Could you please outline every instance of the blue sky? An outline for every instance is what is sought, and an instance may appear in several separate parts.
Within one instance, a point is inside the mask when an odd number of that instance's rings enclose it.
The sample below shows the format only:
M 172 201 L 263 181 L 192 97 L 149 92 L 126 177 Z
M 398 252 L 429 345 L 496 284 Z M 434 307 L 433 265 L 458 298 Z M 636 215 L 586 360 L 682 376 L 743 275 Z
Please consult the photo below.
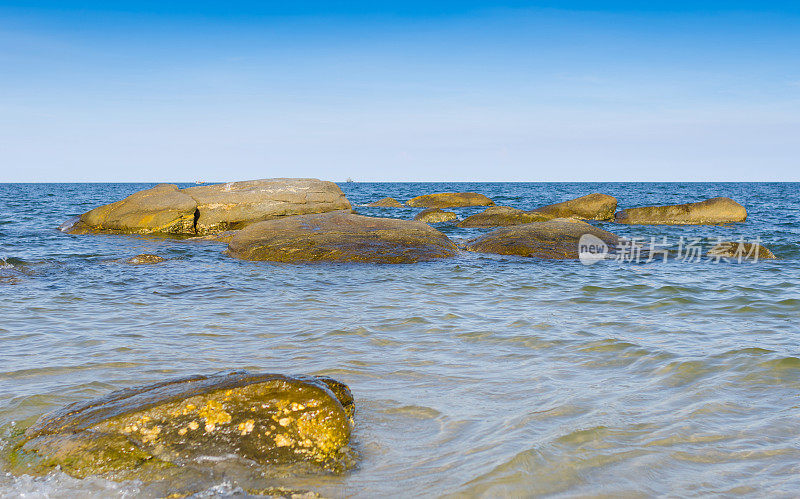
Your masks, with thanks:
M 451 180 L 505 181 L 614 180 L 800 180 L 800 3 L 710 2 L 487 2 L 468 0 L 457 2 L 99 2 L 0 2 L 0 181 L 209 181 L 288 176 L 374 181 Z

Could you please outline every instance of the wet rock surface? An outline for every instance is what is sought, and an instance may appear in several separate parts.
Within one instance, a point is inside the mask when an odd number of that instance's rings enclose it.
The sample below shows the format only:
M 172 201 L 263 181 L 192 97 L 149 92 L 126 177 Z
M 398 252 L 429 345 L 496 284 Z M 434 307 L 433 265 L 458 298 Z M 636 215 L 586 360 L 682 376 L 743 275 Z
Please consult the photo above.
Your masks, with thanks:
M 458 216 L 453 212 L 446 211 L 436 208 L 430 208 L 422 211 L 415 216 L 413 220 L 429 223 L 439 223 L 450 222 L 458 219 Z
M 281 262 L 314 262 L 318 261 L 341 262 L 410 263 L 454 256 L 458 249 L 447 236 L 422 222 L 354 215 L 348 212 L 335 212 L 323 214 L 291 217 L 257 223 L 238 232 L 229 243 L 228 252 L 231 256 L 242 259 Z
M 550 221 L 536 222 L 497 229 L 467 242 L 464 248 L 468 251 L 549 259 L 575 259 L 579 257 L 578 245 L 581 237 L 586 234 L 591 234 L 610 246 L 615 246 L 619 244 L 619 239 L 616 235 L 581 221 L 573 219 L 555 219 Z
M 114 392 L 102 398 L 70 405 L 42 417 L 26 431 L 23 441 L 15 449 L 11 461 L 19 473 L 43 474 L 56 467 L 75 477 L 113 473 L 125 478 L 143 477 L 200 458 L 237 456 L 264 465 L 304 462 L 332 471 L 343 471 L 354 464 L 349 442 L 354 408 L 352 396 L 344 384 L 326 377 L 295 376 L 235 372 L 204 376 L 193 376 Z
M 631 224 L 669 225 L 710 224 L 716 224 L 745 221 L 747 217 L 747 212 L 745 208 L 734 200 L 724 197 L 718 197 L 699 202 L 674 205 L 641 207 L 625 209 L 616 213 L 615 218 L 616 223 Z
M 415 207 L 432 208 L 471 207 L 472 206 L 493 206 L 494 202 L 485 195 L 473 192 L 462 192 L 458 193 L 452 192 L 446 192 L 444 193 L 438 193 L 423 195 L 412 198 L 406 202 L 407 206 Z

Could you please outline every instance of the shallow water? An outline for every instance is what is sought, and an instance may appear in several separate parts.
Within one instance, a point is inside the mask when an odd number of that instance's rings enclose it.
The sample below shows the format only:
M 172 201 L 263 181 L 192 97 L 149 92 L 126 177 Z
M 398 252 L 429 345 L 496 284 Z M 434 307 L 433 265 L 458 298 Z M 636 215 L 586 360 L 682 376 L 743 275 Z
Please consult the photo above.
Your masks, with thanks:
M 213 242 L 119 236 L 72 236 L 55 229 L 71 217 L 144 188 L 145 184 L 0 184 L 0 318 L 0 435 L 6 438 L 49 410 L 125 387 L 182 375 L 240 368 L 266 372 L 327 374 L 350 385 L 357 403 L 354 443 L 361 456 L 358 468 L 342 476 L 255 469 L 242 463 L 202 462 L 189 480 L 207 495 L 237 495 L 244 489 L 282 486 L 334 496 L 498 496 L 607 494 L 616 496 L 733 494 L 794 496 L 800 489 L 800 184 L 381 184 L 341 183 L 354 206 L 390 196 L 403 200 L 420 193 L 470 189 L 489 195 L 499 204 L 530 208 L 597 191 L 617 196 L 621 207 L 693 201 L 722 194 L 743 203 L 751 215 L 746 223 L 716 227 L 624 226 L 597 224 L 620 235 L 677 239 L 687 237 L 761 239 L 779 258 L 750 264 L 701 262 L 596 263 L 526 260 L 467 254 L 452 260 L 410 265 L 278 265 L 237 261 L 222 254 L 224 246 Z M 77 480 L 56 472 L 41 478 L 0 475 L 0 495 L 159 495 L 165 486 L 97 479 Z M 118 261 L 141 253 L 156 253 L 169 259 L 162 264 L 135 266 Z M 362 214 L 411 218 L 419 209 L 356 208 Z M 442 227 L 453 238 L 465 238 L 483 231 Z M 461 217 L 482 209 L 455 209 Z

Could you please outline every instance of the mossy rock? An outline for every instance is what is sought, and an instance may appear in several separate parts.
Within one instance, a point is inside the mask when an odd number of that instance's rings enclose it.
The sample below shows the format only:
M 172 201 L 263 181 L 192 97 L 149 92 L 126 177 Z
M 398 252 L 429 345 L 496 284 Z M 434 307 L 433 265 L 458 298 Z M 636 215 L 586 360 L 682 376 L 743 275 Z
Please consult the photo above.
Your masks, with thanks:
M 181 191 L 173 184 L 160 184 L 152 188 L 135 193 L 122 200 L 96 208 L 80 216 L 79 220 L 69 229 L 70 233 L 78 234 L 97 233 L 167 234 L 193 234 L 197 209 L 197 203 L 192 197 Z
M 459 219 L 455 212 L 446 211 L 436 208 L 430 208 L 422 211 L 415 216 L 414 220 L 430 224 L 435 223 L 440 223 L 451 222 Z
M 125 264 L 126 263 L 133 265 L 144 265 L 160 263 L 166 261 L 166 259 L 160 256 L 152 254 L 141 254 L 125 260 Z
M 641 207 L 625 209 L 616 213 L 614 222 L 626 224 L 667 225 L 710 225 L 745 221 L 747 217 L 747 212 L 745 208 L 734 200 L 724 197 L 718 197 L 699 202 L 674 205 Z
M 614 217 L 617 206 L 617 199 L 611 196 L 599 193 L 593 193 L 584 196 L 559 203 L 549 205 L 535 209 L 533 212 L 541 213 L 556 218 L 575 218 L 585 220 L 610 220 Z
M 445 234 L 421 222 L 395 219 L 363 216 L 342 211 L 323 214 L 289 217 L 257 223 L 239 231 L 229 242 L 228 254 L 234 257 L 248 260 L 293 263 L 328 262 L 411 263 L 453 257 L 459 250 Z
M 486 208 L 483 212 L 472 215 L 459 222 L 458 227 L 467 228 L 475 228 L 498 227 L 510 226 L 550 220 L 552 216 L 542 213 L 527 211 L 511 207 L 503 206 L 495 206 Z
M 112 475 L 128 479 L 152 476 L 154 470 L 170 468 L 200 458 L 234 456 L 264 465 L 280 465 L 300 462 L 313 464 L 323 470 L 342 471 L 351 467 L 354 460 L 349 444 L 354 407 L 352 395 L 346 385 L 327 377 L 295 376 L 234 372 L 207 376 L 195 376 L 117 391 L 98 399 L 73 404 L 42 417 L 26 431 L 23 439 L 13 449 L 9 460 L 15 473 L 43 474 L 58 466 L 62 471 L 79 478 L 91 475 Z
M 618 236 L 579 220 L 573 219 L 556 219 L 548 221 L 531 223 L 500 228 L 471 240 L 467 242 L 465 249 L 474 252 L 548 259 L 579 259 L 579 243 L 582 236 L 587 235 L 592 235 L 611 247 L 616 247 L 619 243 Z
M 391 197 L 386 197 L 377 201 L 370 203 L 365 206 L 370 207 L 381 207 L 398 208 L 402 208 L 403 206 L 399 201 Z
M 443 193 L 437 193 L 418 196 L 411 199 L 406 202 L 407 206 L 415 207 L 432 208 L 466 207 L 475 206 L 493 206 L 494 202 L 485 195 L 473 192 L 447 192 Z
M 773 252 L 766 247 L 758 243 L 746 242 L 723 241 L 718 243 L 708 251 L 707 256 L 713 258 L 754 261 L 764 259 L 775 259 Z
M 288 216 L 350 209 L 351 205 L 339 187 L 333 182 L 308 179 L 279 178 L 244 181 L 180 189 L 174 184 L 160 184 L 150 189 L 135 193 L 119 201 L 99 207 L 81 215 L 79 220 L 67 231 L 74 234 L 101 233 L 173 235 L 182 236 L 208 235 L 230 230 L 237 230 L 255 222 Z

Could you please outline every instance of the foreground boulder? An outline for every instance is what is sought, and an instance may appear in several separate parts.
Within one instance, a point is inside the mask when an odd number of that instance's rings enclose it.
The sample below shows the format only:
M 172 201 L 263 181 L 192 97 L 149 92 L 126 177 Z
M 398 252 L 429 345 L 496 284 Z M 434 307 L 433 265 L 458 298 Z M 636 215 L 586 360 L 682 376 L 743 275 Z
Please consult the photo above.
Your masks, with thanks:
M 436 208 L 430 208 L 424 210 L 416 215 L 413 220 L 415 220 L 430 224 L 431 223 L 441 223 L 453 221 L 458 219 L 458 217 L 454 212 L 446 211 Z
M 152 188 L 135 193 L 122 200 L 96 208 L 82 215 L 69 231 L 78 234 L 95 232 L 151 234 L 155 233 L 168 234 L 193 234 L 197 209 L 197 203 L 191 196 L 179 190 L 177 186 L 172 184 L 160 184 Z
M 352 396 L 345 385 L 327 377 L 295 376 L 236 372 L 209 376 L 195 376 L 117 391 L 98 399 L 74 404 L 42 417 L 26 431 L 24 441 L 13 451 L 18 473 L 44 473 L 57 466 L 70 475 L 78 477 L 110 473 L 129 478 L 199 458 L 223 458 L 235 456 L 261 464 L 314 463 L 331 470 L 340 471 L 353 465 L 349 442 L 354 407 Z
M 319 213 L 348 209 L 352 207 L 336 183 L 314 179 L 283 179 L 256 180 L 187 188 L 182 190 L 196 201 L 199 214 L 196 226 L 196 233 L 203 234 L 240 229 L 254 222 L 288 216 Z
M 465 249 L 474 252 L 533 257 L 548 259 L 577 259 L 579 255 L 579 242 L 582 236 L 590 234 L 612 248 L 619 244 L 619 239 L 616 235 L 575 219 L 555 219 L 550 221 L 536 222 L 497 229 L 467 242 Z
M 599 193 L 593 193 L 574 199 L 538 208 L 532 211 L 550 216 L 553 218 L 575 218 L 589 220 L 610 220 L 614 217 L 617 206 L 617 199 L 611 196 Z
M 179 190 L 175 184 L 161 184 L 151 189 L 135 193 L 120 201 L 96 208 L 82 215 L 77 223 L 68 230 L 72 233 L 115 233 L 201 235 L 239 229 L 254 222 L 286 216 L 326 212 L 351 208 L 344 194 L 336 184 L 315 179 L 266 179 L 196 187 Z
M 449 192 L 430 194 L 415 197 L 407 201 L 405 205 L 413 207 L 436 208 L 464 207 L 477 206 L 493 206 L 494 202 L 489 198 L 482 194 L 471 192 L 466 192 L 456 193 Z
M 767 248 L 759 243 L 745 242 L 721 241 L 708 251 L 707 257 L 718 258 L 747 260 L 776 259 L 775 255 Z
M 458 226 L 464 228 L 479 228 L 509 226 L 524 224 L 534 222 L 550 220 L 555 217 L 546 214 L 533 211 L 525 211 L 520 209 L 504 206 L 493 206 L 487 208 L 482 212 L 470 216 L 461 221 Z
M 745 208 L 734 200 L 724 197 L 718 197 L 699 202 L 676 205 L 643 207 L 624 209 L 617 213 L 614 220 L 618 223 L 631 224 L 650 224 L 654 225 L 663 224 L 673 225 L 704 224 L 715 224 L 746 221 L 747 213 Z
M 259 260 L 281 262 L 314 262 L 318 261 L 343 262 L 410 263 L 455 256 L 457 247 L 444 234 L 421 222 L 356 215 L 344 211 L 324 214 L 289 217 L 254 224 L 236 233 L 229 243 L 228 252 L 231 256 L 248 260 Z
M 385 207 L 398 208 L 402 208 L 403 206 L 399 201 L 391 197 L 386 197 L 374 202 L 370 203 L 365 206 L 370 207 Z

